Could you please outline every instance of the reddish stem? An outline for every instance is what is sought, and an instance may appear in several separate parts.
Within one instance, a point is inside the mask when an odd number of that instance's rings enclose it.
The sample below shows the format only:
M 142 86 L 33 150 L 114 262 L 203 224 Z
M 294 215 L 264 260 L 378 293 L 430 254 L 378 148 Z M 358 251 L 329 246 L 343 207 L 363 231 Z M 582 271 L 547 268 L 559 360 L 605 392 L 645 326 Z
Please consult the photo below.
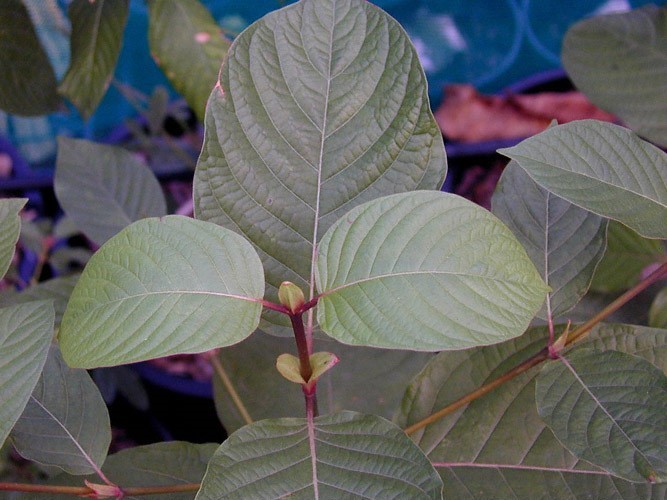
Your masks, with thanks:
M 312 375 L 312 368 L 310 364 L 310 354 L 306 337 L 304 324 L 302 314 L 300 313 L 289 315 L 292 324 L 300 362 L 300 373 L 303 379 L 307 382 L 309 381 Z

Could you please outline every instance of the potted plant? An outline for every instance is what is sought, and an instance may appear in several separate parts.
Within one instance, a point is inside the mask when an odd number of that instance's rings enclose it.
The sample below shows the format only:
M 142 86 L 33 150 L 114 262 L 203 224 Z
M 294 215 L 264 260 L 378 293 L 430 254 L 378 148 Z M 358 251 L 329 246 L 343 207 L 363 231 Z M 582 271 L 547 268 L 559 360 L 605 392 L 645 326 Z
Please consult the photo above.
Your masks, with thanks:
M 667 476 L 667 383 L 663 328 L 602 323 L 623 304 L 667 275 L 663 255 L 654 271 L 579 325 L 568 322 L 568 312 L 584 298 L 605 251 L 610 218 L 644 238 L 667 239 L 667 155 L 619 125 L 588 120 L 555 126 L 501 153 L 513 158 L 493 199 L 493 213 L 457 196 L 439 191 L 447 170 L 442 138 L 429 108 L 424 74 L 404 30 L 380 9 L 362 0 L 303 0 L 260 19 L 239 36 L 230 49 L 207 104 L 205 139 L 194 177 L 195 219 L 168 214 L 153 174 L 120 149 L 64 138 L 60 141 L 55 189 L 67 212 L 101 244 L 70 295 L 53 344 L 54 308 L 49 298 L 0 309 L 3 336 L 0 345 L 0 431 L 23 456 L 69 473 L 52 476 L 44 484 L 0 483 L 5 490 L 111 498 L 148 494 L 210 498 L 330 498 L 335 497 L 410 498 L 661 497 Z M 220 349 L 213 361 L 220 376 L 218 403 L 229 438 L 221 444 L 160 443 L 107 456 L 109 435 L 106 411 L 84 368 L 124 364 L 175 353 L 206 351 Z M 20 200 L 2 201 L 0 261 L 5 271 L 19 233 Z M 643 9 L 627 16 L 661 28 L 665 10 Z M 81 172 L 92 170 L 111 189 L 101 195 Z

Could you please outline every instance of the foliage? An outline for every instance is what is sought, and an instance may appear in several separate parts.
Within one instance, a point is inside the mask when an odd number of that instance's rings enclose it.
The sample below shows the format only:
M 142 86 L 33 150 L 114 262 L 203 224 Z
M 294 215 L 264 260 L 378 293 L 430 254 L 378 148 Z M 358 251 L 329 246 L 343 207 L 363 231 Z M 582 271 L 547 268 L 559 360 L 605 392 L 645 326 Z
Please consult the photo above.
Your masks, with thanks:
M 555 126 L 501 153 L 512 158 L 493 197 L 493 213 L 439 190 L 448 169 L 442 139 L 429 109 L 425 76 L 403 29 L 381 10 L 362 0 L 303 0 L 262 18 L 237 37 L 229 51 L 207 104 L 205 140 L 194 177 L 195 219 L 166 214 L 165 202 L 150 171 L 138 167 L 124 150 L 64 138 L 60 141 L 55 190 L 71 220 L 101 246 L 77 280 L 46 284 L 4 297 L 0 314 L 0 430 L 19 453 L 46 466 L 51 475 L 40 488 L 47 498 L 63 493 L 104 498 L 156 494 L 163 498 L 442 498 L 592 498 L 663 498 L 667 465 L 665 296 L 659 294 L 650 311 L 652 327 L 602 323 L 619 307 L 667 275 L 662 239 L 667 238 L 667 155 L 627 128 L 589 120 Z M 109 418 L 85 368 L 119 365 L 175 353 L 211 351 L 216 380 L 216 405 L 231 436 L 219 446 L 165 443 L 107 455 Z M 21 200 L 0 200 L 0 270 L 8 269 L 19 234 Z M 592 282 L 601 290 L 629 290 L 580 325 L 569 324 L 570 312 L 586 300 Z M 105 27 L 78 33 L 81 49 L 106 67 L 109 58 L 90 49 Z M 620 280 L 611 270 L 629 251 L 645 257 Z M 190 65 L 162 51 L 160 62 L 192 70 L 209 51 L 196 51 Z M 565 46 L 565 60 L 579 60 L 588 45 L 571 36 Z M 633 24 L 636 15 L 664 19 L 664 9 L 613 16 L 614 23 Z M 151 16 L 169 22 L 169 1 L 150 0 Z M 591 27 L 612 21 L 592 19 L 575 28 L 575 33 L 609 34 Z M 0 483 L 0 488 L 36 494 L 33 485 Z M 205 17 L 195 0 L 182 3 L 195 20 Z M 151 43 L 160 51 L 160 32 L 153 30 Z M 182 82 L 181 90 L 188 95 L 195 82 Z M 103 12 L 102 1 L 85 8 Z

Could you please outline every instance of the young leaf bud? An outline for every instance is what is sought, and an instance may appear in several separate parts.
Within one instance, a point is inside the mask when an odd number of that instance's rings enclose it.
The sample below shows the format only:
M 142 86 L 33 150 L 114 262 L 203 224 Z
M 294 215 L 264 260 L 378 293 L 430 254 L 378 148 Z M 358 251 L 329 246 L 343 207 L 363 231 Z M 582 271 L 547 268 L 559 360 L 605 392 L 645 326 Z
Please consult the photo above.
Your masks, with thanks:
M 281 304 L 288 308 L 289 311 L 294 314 L 305 304 L 305 298 L 303 292 L 298 286 L 288 281 L 283 281 L 279 288 L 278 295 Z

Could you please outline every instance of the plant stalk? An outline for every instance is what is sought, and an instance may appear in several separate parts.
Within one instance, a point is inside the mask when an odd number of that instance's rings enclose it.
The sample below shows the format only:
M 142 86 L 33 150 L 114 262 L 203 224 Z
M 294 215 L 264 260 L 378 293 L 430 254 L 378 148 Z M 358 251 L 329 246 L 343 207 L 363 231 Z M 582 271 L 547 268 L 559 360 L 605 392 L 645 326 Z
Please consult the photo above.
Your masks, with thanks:
M 312 375 L 312 368 L 310 364 L 310 351 L 306 336 L 302 313 L 297 313 L 289 315 L 293 329 L 299 357 L 300 365 L 300 373 L 304 381 L 308 382 Z
M 422 420 L 404 429 L 405 433 L 409 435 L 452 413 L 460 408 L 481 397 L 514 378 L 550 358 L 548 346 L 510 370 L 496 379 L 482 386 L 474 391 L 446 406 Z M 647 288 L 661 279 L 667 276 L 667 263 L 663 263 L 657 270 L 620 296 L 591 318 L 569 334 L 566 345 L 570 345 L 582 338 L 587 334 L 597 325 L 619 309 Z
M 86 486 L 68 486 L 16 483 L 8 482 L 4 483 L 0 482 L 0 491 L 10 491 L 32 493 L 44 493 L 83 496 L 87 496 L 95 493 L 94 490 Z M 128 496 L 137 496 L 198 491 L 201 485 L 200 483 L 186 483 L 175 485 L 163 486 L 133 487 L 121 488 L 124 494 Z
M 233 384 L 229 376 L 225 370 L 217 354 L 213 354 L 215 355 L 209 356 L 209 360 L 215 371 L 231 398 L 234 405 L 237 409 L 245 424 L 252 424 L 253 420 Z

